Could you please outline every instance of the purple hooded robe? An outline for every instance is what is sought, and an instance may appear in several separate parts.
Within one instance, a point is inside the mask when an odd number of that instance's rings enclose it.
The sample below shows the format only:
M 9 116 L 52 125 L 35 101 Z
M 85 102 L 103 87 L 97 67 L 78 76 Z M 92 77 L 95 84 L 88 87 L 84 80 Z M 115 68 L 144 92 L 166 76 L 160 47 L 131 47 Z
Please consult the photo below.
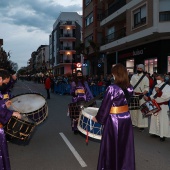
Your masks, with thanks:
M 107 89 L 100 107 L 96 116 L 97 121 L 103 125 L 105 125 L 104 126 L 101 143 L 99 156 L 98 161 L 98 165 L 97 170 L 135 170 L 135 161 L 134 144 L 134 140 L 133 129 L 130 115 L 129 111 L 122 113 L 114 114 L 110 114 L 110 110 L 112 106 L 118 107 L 121 106 L 127 105 L 127 101 L 125 97 L 125 95 L 122 89 L 116 85 L 110 85 Z M 127 90 L 130 96 L 133 94 L 133 89 L 131 85 Z
M 92 99 L 93 97 L 92 93 L 91 92 L 87 82 L 85 80 L 84 85 L 84 87 L 81 82 L 82 81 L 78 81 L 78 82 L 77 86 L 76 83 L 73 81 L 71 84 L 71 88 L 70 93 L 72 96 L 72 101 L 73 103 L 81 101 L 88 101 Z M 71 124 L 72 128 L 73 131 L 78 130 L 77 127 L 78 121 L 73 119 Z M 76 95 L 75 96 L 75 92 L 77 89 L 81 89 L 85 90 L 85 93 L 79 93 Z
M 10 162 L 9 158 L 8 149 L 6 138 L 3 127 L 1 128 L 0 129 L 0 170 L 8 170 L 12 169 L 10 167 Z M 8 122 L 12 115 L 13 111 L 7 109 L 5 103 L 6 99 L 6 95 L 5 97 L 5 101 L 4 98 L 4 94 L 3 96 L 0 92 L 0 122 L 3 126 L 4 125 Z

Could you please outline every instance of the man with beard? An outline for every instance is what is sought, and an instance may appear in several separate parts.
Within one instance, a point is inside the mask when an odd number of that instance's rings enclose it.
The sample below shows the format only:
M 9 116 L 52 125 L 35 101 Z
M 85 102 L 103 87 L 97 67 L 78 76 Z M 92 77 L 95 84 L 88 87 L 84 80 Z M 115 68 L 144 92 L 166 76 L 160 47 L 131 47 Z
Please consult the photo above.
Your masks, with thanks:
M 134 88 L 134 95 L 138 96 L 139 98 L 139 104 L 140 106 L 146 101 L 143 98 L 143 96 L 147 94 L 149 90 L 149 79 L 145 76 L 144 71 L 144 66 L 143 64 L 139 64 L 137 67 L 137 74 L 134 74 L 131 79 L 130 82 L 130 83 Z M 144 117 L 143 117 L 142 113 L 139 108 L 138 110 L 130 110 L 131 118 L 132 118 L 132 122 L 133 126 L 134 126 L 138 127 L 140 131 L 143 131 L 145 127 L 146 129 L 148 126 L 148 118 Z

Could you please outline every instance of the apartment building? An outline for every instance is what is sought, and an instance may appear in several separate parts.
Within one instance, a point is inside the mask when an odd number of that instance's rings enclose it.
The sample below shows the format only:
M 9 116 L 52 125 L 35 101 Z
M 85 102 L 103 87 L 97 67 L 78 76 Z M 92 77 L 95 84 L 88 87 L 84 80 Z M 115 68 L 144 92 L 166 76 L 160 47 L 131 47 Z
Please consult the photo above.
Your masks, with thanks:
M 111 68 L 113 64 L 119 63 L 123 63 L 132 74 L 136 71 L 136 67 L 139 63 L 143 63 L 145 66 L 145 70 L 151 73 L 155 72 L 159 72 L 163 73 L 170 72 L 170 50 L 169 46 L 170 42 L 170 0 L 100 0 L 100 4 L 98 9 L 102 9 L 102 12 L 98 10 L 96 14 L 92 16 L 97 15 L 100 20 L 100 27 L 102 30 L 102 42 L 100 45 L 100 52 L 104 58 L 104 73 L 110 73 Z M 84 0 L 84 4 L 88 2 L 88 6 L 92 5 L 94 9 L 95 4 L 99 4 L 97 0 Z M 86 26 L 84 32 L 89 31 Z M 82 9 L 86 10 L 87 7 Z
M 76 70 L 77 69 L 75 66 L 76 63 L 81 62 L 81 56 L 76 54 L 76 47 L 78 47 L 81 42 L 82 28 L 82 16 L 77 13 L 78 12 L 61 12 L 61 13 L 55 22 L 53 26 L 53 30 L 49 38 L 50 66 L 52 67 L 54 75 L 73 74 Z
M 104 54 L 105 53 L 100 53 L 100 48 L 99 50 L 100 45 L 102 42 L 103 33 L 103 29 L 100 26 L 100 17 L 103 11 L 103 7 L 101 1 L 99 0 L 83 0 L 83 42 L 85 46 L 86 50 L 87 48 L 88 50 L 84 56 L 84 62 L 88 68 L 88 73 L 92 75 L 99 74 L 103 74 L 104 66 L 103 58 Z M 93 41 L 96 48 L 97 49 L 92 48 L 92 47 L 89 42 L 89 41 Z

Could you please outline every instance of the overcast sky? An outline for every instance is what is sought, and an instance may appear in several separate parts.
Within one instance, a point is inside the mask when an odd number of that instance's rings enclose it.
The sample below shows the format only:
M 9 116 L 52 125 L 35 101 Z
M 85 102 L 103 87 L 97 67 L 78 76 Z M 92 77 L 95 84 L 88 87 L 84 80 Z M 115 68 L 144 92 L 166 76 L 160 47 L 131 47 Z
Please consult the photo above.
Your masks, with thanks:
M 41 45 L 49 45 L 49 36 L 52 30 L 54 22 L 58 17 L 61 12 L 77 12 L 82 15 L 82 0 L 0 0 L 0 39 L 3 39 L 3 48 L 6 52 L 10 52 L 11 57 L 10 59 L 14 62 L 18 63 L 19 68 L 24 67 L 22 66 L 27 66 L 27 62 L 31 57 L 31 53 L 36 50 Z

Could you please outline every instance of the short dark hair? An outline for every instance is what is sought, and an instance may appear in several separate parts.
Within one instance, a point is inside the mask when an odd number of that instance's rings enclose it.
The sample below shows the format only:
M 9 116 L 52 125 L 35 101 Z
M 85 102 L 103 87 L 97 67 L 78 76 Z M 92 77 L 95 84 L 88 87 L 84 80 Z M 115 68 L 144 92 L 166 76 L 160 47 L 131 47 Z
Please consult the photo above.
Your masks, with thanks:
M 10 78 L 10 73 L 6 70 L 0 70 L 0 77 L 2 77 L 2 81 L 3 80 L 7 78 Z

